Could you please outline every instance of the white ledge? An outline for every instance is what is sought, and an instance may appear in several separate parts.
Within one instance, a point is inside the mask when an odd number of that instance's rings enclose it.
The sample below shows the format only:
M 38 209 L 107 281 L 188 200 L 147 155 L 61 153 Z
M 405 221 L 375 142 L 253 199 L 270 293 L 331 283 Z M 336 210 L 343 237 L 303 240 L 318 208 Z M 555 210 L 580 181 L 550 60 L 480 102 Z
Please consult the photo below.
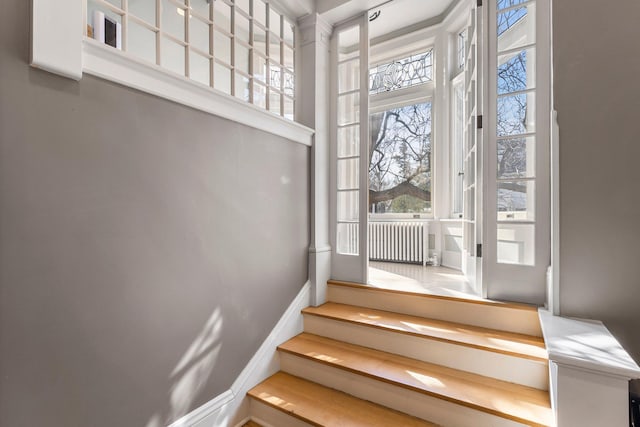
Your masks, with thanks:
M 608 330 L 602 322 L 580 320 L 551 315 L 549 311 L 539 308 L 539 316 L 550 361 L 565 365 L 629 379 L 635 379 L 640 378 L 640 368 Z
M 132 57 L 126 53 L 85 37 L 83 41 L 83 72 L 148 93 L 273 134 L 311 147 L 314 130 L 204 85 L 163 69 L 158 66 Z

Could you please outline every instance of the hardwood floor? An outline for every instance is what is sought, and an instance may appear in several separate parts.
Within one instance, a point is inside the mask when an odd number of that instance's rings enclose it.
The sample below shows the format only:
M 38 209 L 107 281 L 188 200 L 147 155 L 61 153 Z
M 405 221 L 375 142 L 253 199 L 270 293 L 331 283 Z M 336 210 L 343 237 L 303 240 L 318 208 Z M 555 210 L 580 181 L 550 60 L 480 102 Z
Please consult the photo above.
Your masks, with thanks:
M 546 348 L 541 333 L 537 307 L 452 295 L 443 295 L 386 288 L 329 280 L 327 294 L 328 302 L 318 307 L 309 307 L 303 310 L 305 332 L 281 344 L 278 349 L 281 370 L 250 391 L 252 413 L 258 419 L 278 427 L 329 426 L 369 427 L 386 426 L 507 427 L 519 426 L 548 427 L 554 424 L 548 389 L 548 364 Z
M 281 345 L 278 350 L 309 360 L 417 392 L 427 394 L 438 398 L 532 426 L 549 426 L 551 422 L 551 412 L 548 392 L 462 371 L 420 361 L 395 354 L 383 352 L 314 335 L 303 333 Z
M 409 427 L 436 427 L 436 425 L 346 394 L 285 373 L 279 372 L 250 391 L 248 395 L 294 417 L 316 426 L 382 427 L 398 426 Z
M 367 326 L 380 329 L 384 329 L 428 339 L 446 341 L 490 351 L 543 361 L 547 361 L 547 354 L 543 338 L 496 330 L 413 316 L 361 307 L 332 303 L 327 303 L 318 307 L 310 307 L 302 311 L 304 314 L 318 316 Z

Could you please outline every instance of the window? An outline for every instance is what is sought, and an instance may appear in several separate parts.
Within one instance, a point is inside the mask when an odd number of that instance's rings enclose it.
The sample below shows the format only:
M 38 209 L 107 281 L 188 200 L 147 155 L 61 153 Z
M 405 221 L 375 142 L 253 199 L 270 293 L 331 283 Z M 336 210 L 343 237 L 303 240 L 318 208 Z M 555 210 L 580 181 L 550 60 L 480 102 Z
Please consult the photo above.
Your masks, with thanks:
M 87 34 L 145 61 L 157 64 L 163 68 L 290 119 L 294 120 L 295 92 L 295 26 L 263 0 L 87 0 Z M 111 24 L 116 29 L 114 44 L 107 42 Z
M 409 87 L 432 81 L 432 48 L 425 52 L 405 57 L 391 62 L 378 65 L 374 67 L 370 68 L 370 94 L 373 95 L 380 93 Z
M 400 215 L 432 214 L 432 170 L 433 148 L 432 127 L 433 67 L 433 48 L 424 48 L 416 53 L 404 56 L 398 55 L 398 59 L 382 62 L 369 69 L 369 86 L 370 104 L 369 125 L 370 135 L 369 178 L 369 212 L 373 214 Z M 386 96 L 393 91 L 399 91 L 391 96 Z
M 432 175 L 432 102 L 422 102 L 375 113 L 370 115 L 371 150 L 369 171 L 370 207 L 372 213 L 393 213 L 397 214 L 414 213 L 431 213 Z

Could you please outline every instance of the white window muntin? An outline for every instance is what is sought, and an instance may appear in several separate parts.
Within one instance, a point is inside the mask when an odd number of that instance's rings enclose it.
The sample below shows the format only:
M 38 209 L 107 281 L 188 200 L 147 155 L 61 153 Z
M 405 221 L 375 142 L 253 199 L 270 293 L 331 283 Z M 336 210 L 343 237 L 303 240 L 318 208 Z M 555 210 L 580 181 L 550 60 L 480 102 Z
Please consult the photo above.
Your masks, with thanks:
M 451 91 L 451 112 L 450 110 L 451 123 L 450 154 L 451 152 L 450 167 L 451 193 L 451 216 L 454 218 L 461 218 L 463 213 L 464 181 L 463 183 L 464 171 L 464 136 L 466 125 L 464 73 L 460 73 L 452 80 Z M 461 91 L 461 98 L 457 98 L 458 91 Z M 457 113 L 462 112 L 461 118 Z
M 192 76 L 191 70 L 192 66 L 191 55 L 202 61 L 208 61 L 208 86 L 236 96 L 253 104 L 254 88 L 254 45 L 254 25 L 266 34 L 265 51 L 268 61 L 290 73 L 286 76 L 289 81 L 295 79 L 294 58 L 296 53 L 295 44 L 295 26 L 282 14 L 272 7 L 270 3 L 259 0 L 247 0 L 246 4 L 250 5 L 249 11 L 230 0 L 214 0 L 207 6 L 209 17 L 191 6 L 192 0 L 181 2 L 174 0 L 153 0 L 155 19 L 152 23 L 129 10 L 129 0 L 121 0 L 120 7 L 106 0 L 84 0 L 107 15 L 117 16 L 122 26 L 122 49 L 127 51 L 129 36 L 128 31 L 129 21 L 153 33 L 155 38 L 155 50 L 151 56 L 155 57 L 155 64 L 201 83 L 205 82 Z M 184 37 L 163 30 L 163 8 L 167 6 L 176 9 L 176 13 L 184 18 Z M 285 110 L 295 102 L 295 94 L 292 88 L 285 94 L 279 92 L 278 106 L 268 105 L 272 97 L 268 96 L 265 104 L 257 104 L 268 110 L 291 119 L 293 114 L 285 114 Z M 209 27 L 208 52 L 190 41 L 190 25 L 192 19 Z M 185 51 L 184 55 L 177 66 L 171 68 L 163 58 L 163 45 L 167 43 L 172 43 Z M 236 34 L 235 21 L 236 14 L 247 21 L 249 33 L 242 41 Z M 229 6 L 229 24 L 216 22 L 216 3 Z M 220 56 L 216 50 L 216 32 L 229 40 L 229 52 Z M 220 80 L 215 77 L 216 64 L 231 71 L 228 82 L 215 84 Z M 265 25 L 253 19 L 254 5 L 261 5 L 265 7 Z M 247 53 L 247 64 L 241 68 L 235 57 L 235 49 L 244 49 Z M 237 92 L 243 86 L 236 84 L 238 79 L 248 80 L 247 94 Z M 270 56 L 270 44 L 278 46 L 279 53 Z M 284 56 L 285 48 L 291 59 L 286 67 Z M 85 16 L 87 24 L 91 24 L 92 16 Z M 278 89 L 269 87 L 268 92 L 278 93 Z M 144 60 L 150 59 L 133 54 Z M 90 7 L 84 7 L 90 14 Z

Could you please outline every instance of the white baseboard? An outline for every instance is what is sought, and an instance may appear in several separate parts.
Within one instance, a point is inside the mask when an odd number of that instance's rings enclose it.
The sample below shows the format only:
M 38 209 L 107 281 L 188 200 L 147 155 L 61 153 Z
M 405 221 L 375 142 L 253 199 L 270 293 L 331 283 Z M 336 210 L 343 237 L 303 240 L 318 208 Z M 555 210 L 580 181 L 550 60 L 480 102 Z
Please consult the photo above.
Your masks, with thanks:
M 309 306 L 310 290 L 310 282 L 307 281 L 271 332 L 229 389 L 173 423 L 168 427 L 225 427 L 249 418 L 248 405 L 243 405 L 248 390 L 279 370 L 279 360 L 276 353 L 276 349 L 278 345 L 303 331 L 303 322 L 301 310 Z
M 199 425 L 198 423 L 213 414 L 218 414 L 224 408 L 234 401 L 235 397 L 231 389 L 229 389 L 191 412 L 182 417 L 170 425 L 169 427 L 189 427 Z

